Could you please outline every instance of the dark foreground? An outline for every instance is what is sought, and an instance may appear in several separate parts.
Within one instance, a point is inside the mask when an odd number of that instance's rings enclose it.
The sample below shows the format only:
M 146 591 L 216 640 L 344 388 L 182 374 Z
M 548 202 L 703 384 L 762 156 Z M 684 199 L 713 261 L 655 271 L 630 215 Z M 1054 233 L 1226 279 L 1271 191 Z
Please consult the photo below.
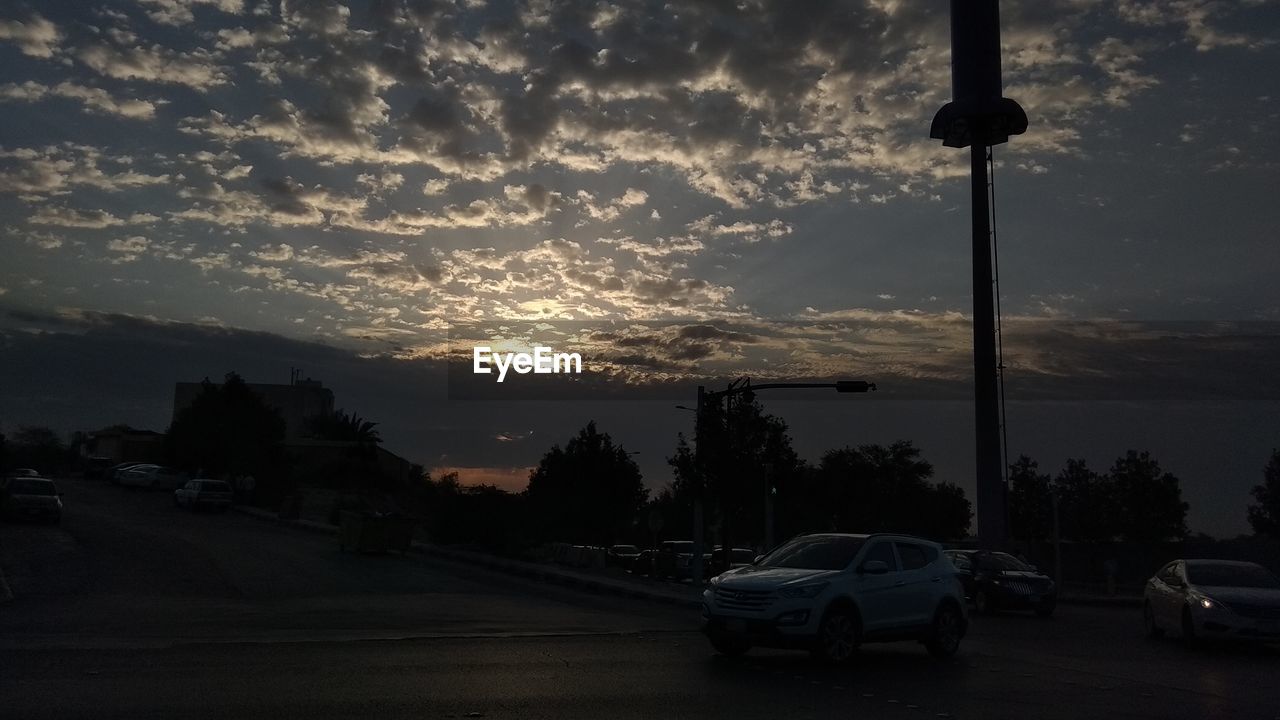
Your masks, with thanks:
M 1064 606 L 1053 621 L 1017 616 L 977 618 L 959 657 L 940 664 L 914 644 L 867 646 L 853 664 L 836 669 L 817 665 L 804 654 L 758 651 L 737 662 L 714 656 L 696 631 L 694 613 L 672 607 L 582 593 L 410 557 L 363 557 L 339 553 L 333 540 L 231 514 L 191 514 L 173 509 L 164 495 L 132 492 L 85 482 L 66 482 L 68 510 L 62 526 L 0 525 L 0 562 L 18 599 L 0 607 L 0 718 L 206 717 L 245 718 L 432 717 L 541 718 L 1263 718 L 1280 718 L 1280 652 L 1253 648 L 1194 648 L 1143 639 L 1138 611 Z

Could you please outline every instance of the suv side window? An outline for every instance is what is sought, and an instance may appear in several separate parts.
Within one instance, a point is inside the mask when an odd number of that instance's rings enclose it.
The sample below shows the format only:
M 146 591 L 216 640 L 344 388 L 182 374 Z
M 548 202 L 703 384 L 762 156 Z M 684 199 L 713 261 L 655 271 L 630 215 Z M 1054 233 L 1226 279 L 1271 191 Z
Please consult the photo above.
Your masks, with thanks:
M 929 564 L 929 559 L 924 547 L 913 543 L 897 542 L 896 544 L 898 553 L 902 562 L 902 570 L 907 571 L 923 568 Z
M 893 543 L 889 541 L 881 541 L 873 544 L 869 547 L 862 561 L 863 564 L 869 561 L 877 560 L 885 562 L 888 567 L 890 572 L 895 572 L 899 569 L 897 561 L 893 551 Z

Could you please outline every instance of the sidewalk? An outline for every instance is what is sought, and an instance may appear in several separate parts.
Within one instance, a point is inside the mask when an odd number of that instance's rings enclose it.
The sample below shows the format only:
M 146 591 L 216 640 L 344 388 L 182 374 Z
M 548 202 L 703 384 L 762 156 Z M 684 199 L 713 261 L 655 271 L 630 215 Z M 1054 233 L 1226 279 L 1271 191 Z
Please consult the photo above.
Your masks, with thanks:
M 665 586 L 644 581 L 609 577 L 562 567 L 504 558 L 484 553 L 441 546 L 414 540 L 409 550 L 427 556 L 472 567 L 480 567 L 505 573 L 590 591 L 693 608 L 700 607 L 701 591 L 693 586 Z M 290 520 L 279 518 L 276 513 L 252 507 L 232 506 L 235 510 L 255 518 L 322 534 L 337 535 L 339 527 L 306 519 Z

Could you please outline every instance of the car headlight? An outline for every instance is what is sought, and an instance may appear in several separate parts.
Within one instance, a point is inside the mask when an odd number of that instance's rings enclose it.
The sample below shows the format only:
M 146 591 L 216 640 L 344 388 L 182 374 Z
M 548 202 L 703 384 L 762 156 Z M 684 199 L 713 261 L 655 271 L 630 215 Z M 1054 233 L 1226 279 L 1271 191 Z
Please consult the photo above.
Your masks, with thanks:
M 788 587 L 780 589 L 778 592 L 779 597 L 791 599 L 798 598 L 813 598 L 820 594 L 829 584 L 828 582 L 821 582 L 812 584 Z
M 1209 610 L 1220 608 L 1221 606 L 1218 602 L 1206 596 L 1198 594 L 1192 594 L 1192 601 L 1204 609 Z

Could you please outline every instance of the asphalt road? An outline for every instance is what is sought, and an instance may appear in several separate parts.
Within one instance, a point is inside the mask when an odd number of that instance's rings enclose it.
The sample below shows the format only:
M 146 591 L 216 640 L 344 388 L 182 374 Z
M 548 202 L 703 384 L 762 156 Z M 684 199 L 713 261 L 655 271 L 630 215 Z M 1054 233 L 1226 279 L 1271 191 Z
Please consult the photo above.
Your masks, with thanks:
M 977 618 L 958 658 L 939 663 L 914 644 L 867 646 L 848 667 L 822 667 L 802 653 L 756 651 L 737 661 L 714 656 L 696 631 L 692 612 L 648 602 L 601 596 L 414 557 L 360 556 L 338 552 L 335 540 L 233 514 L 191 513 L 173 508 L 164 494 L 129 491 L 84 481 L 65 481 L 67 512 L 62 526 L 0 525 L 0 561 L 17 599 L 0 607 L 0 718 L 146 717 L 305 718 L 369 717 L 458 718 L 1212 718 L 1280 718 L 1280 651 L 1216 646 L 1201 650 L 1143 639 L 1137 611 L 1063 606 L 1052 621 L 1015 615 Z

